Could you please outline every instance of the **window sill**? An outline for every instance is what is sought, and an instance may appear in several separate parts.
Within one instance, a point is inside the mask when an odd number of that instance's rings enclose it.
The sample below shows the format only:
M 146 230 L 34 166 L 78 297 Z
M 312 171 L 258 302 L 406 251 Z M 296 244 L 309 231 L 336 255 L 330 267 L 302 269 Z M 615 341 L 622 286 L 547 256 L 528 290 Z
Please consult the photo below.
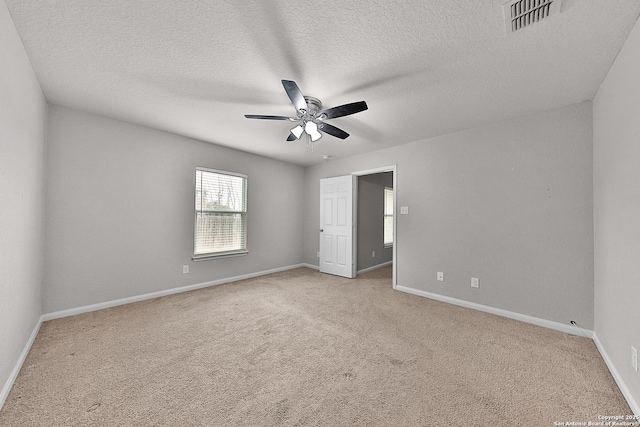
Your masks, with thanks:
M 216 259 L 243 256 L 247 255 L 250 252 L 246 251 L 241 251 L 237 252 L 230 252 L 218 254 L 211 254 L 196 256 L 192 257 L 192 261 L 196 262 L 209 260 Z
M 385 243 L 384 248 L 393 248 L 393 244 L 386 244 Z

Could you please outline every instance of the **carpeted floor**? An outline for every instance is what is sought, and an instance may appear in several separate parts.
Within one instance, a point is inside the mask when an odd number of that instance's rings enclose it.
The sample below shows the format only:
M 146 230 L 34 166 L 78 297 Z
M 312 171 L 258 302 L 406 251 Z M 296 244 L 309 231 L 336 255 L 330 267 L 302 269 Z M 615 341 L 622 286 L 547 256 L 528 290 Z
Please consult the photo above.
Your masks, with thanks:
M 632 414 L 591 340 L 391 290 L 391 269 L 386 267 L 349 280 L 304 268 L 52 321 L 44 323 L 0 415 L 0 426 L 288 426 L 309 425 L 336 426 L 552 426 L 557 423 L 598 421 L 598 416 Z

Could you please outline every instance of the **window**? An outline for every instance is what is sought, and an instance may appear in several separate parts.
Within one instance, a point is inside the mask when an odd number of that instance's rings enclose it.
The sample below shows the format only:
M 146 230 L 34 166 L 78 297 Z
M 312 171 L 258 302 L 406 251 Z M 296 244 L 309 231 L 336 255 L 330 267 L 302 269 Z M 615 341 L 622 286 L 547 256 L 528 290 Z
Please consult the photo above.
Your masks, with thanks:
M 247 220 L 247 176 L 245 175 L 202 168 L 196 168 L 195 199 L 194 256 L 194 260 L 233 255 L 246 254 Z
M 394 196 L 394 190 L 391 188 L 385 187 L 384 192 L 384 245 L 388 247 L 393 245 L 394 241 L 393 228 L 393 220 L 394 210 L 393 206 Z

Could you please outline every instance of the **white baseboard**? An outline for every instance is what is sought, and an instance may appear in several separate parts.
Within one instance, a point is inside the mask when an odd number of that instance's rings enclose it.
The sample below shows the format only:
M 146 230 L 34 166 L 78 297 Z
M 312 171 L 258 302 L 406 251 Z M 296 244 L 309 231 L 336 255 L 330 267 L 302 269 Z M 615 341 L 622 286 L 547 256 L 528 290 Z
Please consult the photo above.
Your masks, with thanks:
M 39 319 L 22 351 L 16 364 L 9 377 L 5 383 L 0 394 L 0 410 L 1 410 L 7 398 L 18 375 L 35 339 L 43 322 L 42 315 Z
M 385 267 L 392 264 L 393 262 L 394 261 L 389 261 L 387 262 L 386 262 L 379 264 L 360 270 L 357 271 L 357 275 L 363 274 L 368 272 L 371 271 Z
M 630 407 L 636 416 L 640 416 L 640 405 L 635 400 L 629 389 L 619 373 L 616 368 L 608 354 L 605 350 L 602 344 L 599 340 L 596 333 L 594 333 L 594 342 L 597 348 L 605 362 L 614 379 L 617 384 Z
M 441 295 L 399 285 L 396 288 L 397 290 L 415 295 L 432 299 L 447 303 L 501 316 L 544 327 L 573 335 L 584 336 L 593 340 L 593 331 L 582 329 L 572 325 L 567 325 L 557 322 L 539 318 L 493 307 Z
M 64 310 L 43 314 L 43 321 L 51 320 L 75 315 L 99 310 L 103 309 L 156 298 L 180 293 L 213 286 L 261 276 L 308 266 L 305 264 L 298 264 L 262 271 L 206 282 L 175 288 L 140 295 L 114 300 Z

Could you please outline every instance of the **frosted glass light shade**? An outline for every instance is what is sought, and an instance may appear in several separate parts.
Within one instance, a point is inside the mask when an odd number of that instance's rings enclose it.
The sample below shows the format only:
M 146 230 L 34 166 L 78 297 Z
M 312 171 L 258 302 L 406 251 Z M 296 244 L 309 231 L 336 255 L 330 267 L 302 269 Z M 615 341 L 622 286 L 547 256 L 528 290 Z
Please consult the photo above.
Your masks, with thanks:
M 306 123 L 305 128 L 306 133 L 310 135 L 312 141 L 314 142 L 321 138 L 322 135 L 319 132 L 316 123 L 310 121 Z
M 290 130 L 292 134 L 294 134 L 298 140 L 304 131 L 304 128 L 300 125 L 299 125 Z

